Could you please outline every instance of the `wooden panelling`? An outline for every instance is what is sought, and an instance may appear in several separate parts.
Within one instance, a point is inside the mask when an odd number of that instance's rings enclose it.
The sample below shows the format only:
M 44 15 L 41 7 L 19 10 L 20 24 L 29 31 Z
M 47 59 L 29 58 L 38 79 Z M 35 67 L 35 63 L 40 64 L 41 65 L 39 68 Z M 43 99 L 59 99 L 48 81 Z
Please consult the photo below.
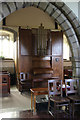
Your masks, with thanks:
M 25 29 L 19 29 L 19 73 L 22 72 L 30 72 L 32 68 L 32 37 L 31 30 Z
M 32 59 L 32 65 L 33 69 L 36 68 L 51 68 L 51 59 L 48 55 L 48 57 L 43 57 L 39 56 L 41 57 L 37 56 L 34 56 Z
M 14 72 L 14 65 L 15 67 L 14 60 L 10 59 L 3 59 L 5 60 L 0 60 L 0 69 L 2 69 L 2 71 L 7 71 L 11 73 L 12 74 L 14 74 L 15 70 Z
M 32 55 L 32 35 L 31 30 L 25 29 L 21 29 L 20 31 L 20 35 L 21 49 L 21 55 Z
M 53 69 L 51 68 L 35 68 L 34 71 L 34 75 L 41 74 L 53 74 Z
M 50 68 L 51 67 L 50 64 L 50 60 L 44 60 L 40 61 L 41 60 L 37 61 L 33 61 L 33 68 L 40 68 L 38 67 L 43 68 Z
M 32 68 L 32 57 L 30 56 L 20 56 L 19 62 L 20 60 L 19 65 L 19 73 L 22 72 L 30 72 Z
M 60 31 L 54 31 L 56 32 L 51 32 L 52 44 L 52 61 L 53 75 L 54 77 L 58 77 L 63 80 L 63 33 Z
M 55 56 L 53 57 L 52 58 L 52 62 L 53 74 L 54 77 L 58 77 L 63 80 L 63 62 L 62 57 Z
M 60 31 L 56 31 L 58 32 L 51 32 L 52 46 L 52 55 L 62 55 L 63 53 L 63 33 Z
M 53 77 L 53 74 L 51 73 L 46 73 L 48 74 L 43 73 L 42 74 L 38 74 L 33 76 L 33 79 L 40 79 L 47 78 L 45 79 L 49 78 L 48 79 Z

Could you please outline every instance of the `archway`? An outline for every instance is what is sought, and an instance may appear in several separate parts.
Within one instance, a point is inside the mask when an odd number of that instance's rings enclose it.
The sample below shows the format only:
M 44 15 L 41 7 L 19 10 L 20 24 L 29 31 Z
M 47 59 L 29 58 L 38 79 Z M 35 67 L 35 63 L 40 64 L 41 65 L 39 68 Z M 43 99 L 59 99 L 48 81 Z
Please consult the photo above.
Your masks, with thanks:
M 69 9 L 65 3 L 61 2 L 52 2 L 54 3 L 50 2 L 4 2 L 0 4 L 1 8 L 2 6 L 1 16 L 2 16 L 0 20 L 1 20 L 13 12 L 19 9 L 32 6 L 36 7 L 44 11 L 45 13 L 46 11 L 48 15 L 59 24 L 62 29 L 62 30 L 65 34 L 70 44 L 72 53 L 73 53 L 73 65 L 74 63 L 73 69 L 74 73 L 73 71 L 73 76 L 76 77 L 80 77 L 79 73 L 80 73 L 79 61 L 80 53 L 80 33 L 79 31 L 80 27 L 80 23 L 78 19 L 74 13 Z

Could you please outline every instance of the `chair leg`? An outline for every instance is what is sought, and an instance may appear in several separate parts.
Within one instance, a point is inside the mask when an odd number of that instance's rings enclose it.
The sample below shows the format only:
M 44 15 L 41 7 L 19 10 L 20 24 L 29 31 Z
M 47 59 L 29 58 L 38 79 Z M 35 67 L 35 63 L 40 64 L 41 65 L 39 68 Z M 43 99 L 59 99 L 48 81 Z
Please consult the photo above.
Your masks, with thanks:
M 72 107 L 72 114 L 73 120 L 74 118 L 75 106 L 74 102 L 73 100 Z
M 50 103 L 50 99 L 49 97 L 48 104 L 48 111 L 49 113 Z
M 36 95 L 34 95 L 34 113 L 36 113 Z
M 33 100 L 32 91 L 31 94 L 31 110 L 33 110 Z
M 71 120 L 71 105 L 69 101 L 69 108 L 68 106 L 69 112 L 69 114 L 70 118 L 69 116 L 70 120 Z
M 54 101 L 54 110 L 55 110 L 54 114 L 54 118 L 57 119 L 57 105 Z

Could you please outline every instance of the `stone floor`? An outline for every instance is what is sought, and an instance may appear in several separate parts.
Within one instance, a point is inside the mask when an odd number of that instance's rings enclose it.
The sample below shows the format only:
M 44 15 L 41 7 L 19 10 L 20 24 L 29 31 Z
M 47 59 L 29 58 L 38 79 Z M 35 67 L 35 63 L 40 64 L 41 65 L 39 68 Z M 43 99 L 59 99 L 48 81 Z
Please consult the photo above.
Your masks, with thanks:
M 9 112 L 19 111 L 26 110 L 30 110 L 31 108 L 31 103 L 30 98 L 31 100 L 30 92 L 26 92 L 25 94 L 25 91 L 22 95 L 15 86 L 13 87 L 11 87 L 11 91 L 10 95 L 0 98 L 0 113 L 3 113 L 8 111 Z
M 53 117 L 47 112 L 41 111 L 43 112 L 37 112 L 35 116 L 31 110 L 27 110 L 25 111 L 19 111 L 15 112 L 17 111 L 13 112 L 8 112 L 0 114 L 0 119 L 5 120 L 56 120 L 55 118 Z M 63 117 L 63 114 L 61 114 L 60 117 L 57 118 L 57 120 L 75 120 L 80 120 L 80 114 L 79 116 L 75 116 L 75 118 L 73 119 L 69 117 Z
M 25 92 L 21 94 L 17 89 L 16 87 L 12 87 L 11 90 L 11 92 L 9 96 L 0 98 L 0 119 L 3 118 L 3 120 L 22 120 L 20 119 L 25 120 L 23 119 L 28 120 L 26 119 L 31 120 L 31 119 L 34 120 L 54 120 L 54 118 L 46 111 L 48 110 L 44 111 L 43 110 L 43 109 L 39 111 L 38 110 L 35 116 L 31 110 L 31 97 L 30 92 Z M 80 120 L 80 111 L 78 114 L 76 111 L 75 115 L 75 119 L 74 120 Z M 68 118 L 70 117 L 66 118 L 68 117 L 63 118 L 63 113 L 58 120 L 73 120 L 73 119 Z
M 16 119 L 14 118 L 19 118 L 23 119 L 26 118 L 31 120 L 33 118 L 38 119 L 36 120 L 41 119 L 42 120 L 44 117 L 44 119 L 48 119 L 51 120 L 51 118 L 54 118 L 46 112 L 40 112 L 35 115 L 33 115 L 33 112 L 29 110 L 26 110 L 26 111 L 12 112 L 2 113 L 4 114 L 0 117 L 4 118 L 12 120 L 10 119 L 12 118 Z M 4 116 L 3 117 L 3 115 L 4 115 Z

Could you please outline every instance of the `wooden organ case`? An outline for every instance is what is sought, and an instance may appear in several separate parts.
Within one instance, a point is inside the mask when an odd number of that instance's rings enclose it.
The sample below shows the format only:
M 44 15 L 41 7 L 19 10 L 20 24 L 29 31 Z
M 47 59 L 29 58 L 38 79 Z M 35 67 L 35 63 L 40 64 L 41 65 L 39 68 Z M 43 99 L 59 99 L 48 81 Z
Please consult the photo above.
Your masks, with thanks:
M 19 73 L 21 72 L 25 72 L 30 74 L 30 79 L 32 79 L 32 87 L 47 87 L 47 80 L 50 79 L 56 78 L 64 80 L 63 79 L 63 33 L 60 31 L 51 31 L 48 29 L 44 29 L 44 28 L 41 23 L 41 27 L 40 25 L 39 29 L 19 29 L 19 61 L 18 59 L 19 65 Z

